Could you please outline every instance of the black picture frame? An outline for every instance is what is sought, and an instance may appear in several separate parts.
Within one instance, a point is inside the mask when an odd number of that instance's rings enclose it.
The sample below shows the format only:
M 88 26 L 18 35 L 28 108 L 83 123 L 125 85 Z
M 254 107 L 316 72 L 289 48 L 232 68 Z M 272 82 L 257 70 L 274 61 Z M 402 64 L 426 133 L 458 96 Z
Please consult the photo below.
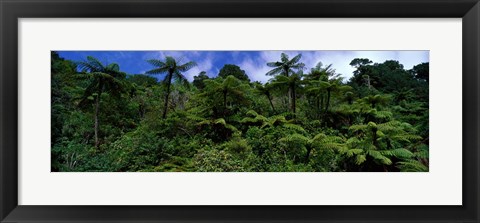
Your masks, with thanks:
M 0 82 L 0 222 L 7 222 L 388 222 L 479 222 L 479 203 L 480 199 L 479 170 L 480 159 L 478 150 L 479 106 L 479 92 L 480 56 L 480 6 L 477 0 L 288 0 L 144 0 L 140 1 L 130 0 L 111 1 L 107 0 L 0 0 L 1 37 L 0 64 L 1 69 Z M 76 17 L 97 18 L 171 17 L 210 17 L 215 18 L 238 17 L 262 18 L 281 17 L 319 17 L 350 18 L 354 17 L 389 18 L 462 18 L 463 63 L 462 67 L 463 121 L 463 206 L 457 206 L 28 206 L 18 205 L 18 154 L 18 79 L 17 75 L 18 53 L 18 18 L 74 18 Z

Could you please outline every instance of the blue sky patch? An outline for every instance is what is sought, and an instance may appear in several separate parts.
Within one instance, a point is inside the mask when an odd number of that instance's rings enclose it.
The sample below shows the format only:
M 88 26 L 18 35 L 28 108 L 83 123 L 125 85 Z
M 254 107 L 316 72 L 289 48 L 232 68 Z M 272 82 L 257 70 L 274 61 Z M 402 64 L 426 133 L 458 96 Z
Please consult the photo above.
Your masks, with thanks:
M 104 63 L 115 63 L 119 64 L 121 70 L 129 74 L 143 74 L 154 67 L 145 61 L 149 59 L 158 59 L 162 60 L 167 56 L 171 56 L 184 63 L 190 61 L 194 61 L 199 65 L 185 73 L 188 80 L 192 81 L 194 76 L 198 75 L 202 71 L 206 71 L 208 76 L 213 77 L 217 76 L 220 69 L 226 64 L 235 64 L 245 71 L 252 81 L 257 81 L 264 82 L 268 81 L 271 77 L 264 74 L 273 68 L 266 66 L 267 62 L 279 61 L 281 52 L 288 54 L 291 58 L 298 54 L 302 54 L 301 62 L 305 63 L 307 70 L 314 67 L 319 61 L 326 65 L 333 64 L 333 68 L 344 77 L 348 80 L 353 74 L 354 68 L 348 64 L 355 58 L 367 58 L 377 63 L 381 63 L 387 60 L 396 60 L 403 64 L 405 69 L 410 69 L 415 65 L 425 62 L 429 62 L 429 51 L 57 51 L 61 57 L 74 61 L 81 61 L 85 60 L 87 56 L 92 56 Z

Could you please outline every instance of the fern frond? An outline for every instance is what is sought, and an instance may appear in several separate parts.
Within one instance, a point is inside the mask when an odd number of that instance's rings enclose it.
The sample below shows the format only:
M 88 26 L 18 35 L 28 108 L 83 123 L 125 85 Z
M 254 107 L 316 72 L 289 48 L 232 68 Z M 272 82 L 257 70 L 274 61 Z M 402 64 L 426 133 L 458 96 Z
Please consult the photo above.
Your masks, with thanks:
M 344 154 L 348 153 L 349 149 L 347 148 L 349 147 L 343 146 L 335 149 L 337 149 L 337 150 L 340 154 Z
M 367 129 L 368 127 L 367 125 L 363 124 L 359 125 L 353 125 L 349 127 L 349 131 L 350 130 L 354 132 L 363 131 Z
M 324 134 L 322 133 L 318 133 L 320 134 L 315 135 L 313 139 L 311 140 L 316 141 L 320 141 L 325 139 L 328 137 Z
M 349 149 L 346 153 L 347 157 L 352 157 L 353 155 L 357 155 L 362 153 L 365 151 L 361 149 Z
M 419 161 L 415 160 L 407 160 L 405 161 L 397 162 L 397 168 L 398 168 L 403 172 L 428 172 L 429 170 L 429 168 Z
M 396 157 L 399 158 L 408 158 L 413 157 L 413 153 L 406 149 L 401 148 L 401 149 L 386 150 L 380 151 L 383 155 Z
M 300 132 L 306 132 L 304 128 L 298 125 L 289 123 L 286 123 L 282 126 L 285 128 L 294 130 Z
M 422 138 L 421 136 L 410 134 L 400 134 L 392 136 L 390 138 L 395 140 L 409 142 L 417 140 L 421 140 Z
M 249 116 L 255 117 L 259 115 L 256 111 L 252 110 L 248 110 L 250 111 L 247 111 L 246 115 Z
M 191 120 L 200 122 L 206 119 L 203 118 L 192 114 L 188 114 L 187 117 L 187 118 Z
M 392 118 L 393 116 L 393 114 L 391 112 L 387 111 L 378 111 L 373 114 L 376 118 L 381 118 L 383 119 L 388 118 Z
M 356 158 L 355 162 L 358 166 L 359 165 L 366 161 L 366 155 L 357 155 Z
M 239 122 L 242 123 L 253 123 L 257 122 L 257 119 L 256 118 L 246 117 L 244 118 Z
M 279 142 L 296 142 L 305 143 L 309 141 L 310 140 L 306 137 L 302 135 L 298 134 L 291 134 L 293 135 L 289 135 L 280 139 Z
M 414 151 L 414 156 L 422 159 L 428 159 L 429 157 L 429 150 L 427 145 L 423 144 L 422 144 L 417 148 L 419 150 L 415 152 Z
M 392 161 L 387 157 L 383 155 L 380 151 L 373 150 L 369 150 L 368 149 L 367 154 L 372 157 L 376 160 L 383 164 L 387 165 L 391 165 L 392 163 Z
M 242 132 L 239 132 L 237 128 L 234 126 L 230 124 L 225 124 L 224 127 L 228 129 L 229 129 L 234 132 L 240 133 Z
M 388 127 L 393 128 L 401 126 L 402 123 L 398 121 L 394 120 L 392 121 L 391 121 L 383 123 L 378 124 L 378 128 L 384 128 Z
M 213 121 L 214 124 L 220 124 L 224 126 L 226 126 L 226 122 L 225 119 L 221 118 L 219 118 Z
M 322 149 L 337 150 L 341 150 L 342 148 L 340 147 L 344 147 L 344 145 L 339 143 L 325 143 L 321 144 Z
M 210 125 L 211 123 L 211 121 L 209 120 L 204 120 L 199 122 L 196 124 L 200 126 L 203 125 Z

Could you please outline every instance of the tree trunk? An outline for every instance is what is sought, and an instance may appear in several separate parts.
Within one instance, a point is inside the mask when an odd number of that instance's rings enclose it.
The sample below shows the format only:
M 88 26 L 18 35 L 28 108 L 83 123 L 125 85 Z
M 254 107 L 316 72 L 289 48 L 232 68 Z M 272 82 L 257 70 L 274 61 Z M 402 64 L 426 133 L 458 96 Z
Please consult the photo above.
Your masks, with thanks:
M 292 95 L 292 91 L 291 87 L 289 87 L 288 92 L 288 103 L 291 103 L 292 100 L 292 96 L 290 95 Z M 289 105 L 292 106 L 291 104 Z
M 184 94 L 179 92 L 178 95 L 178 103 L 180 110 L 184 110 L 185 99 Z
M 171 82 L 173 74 L 174 73 L 169 73 L 169 75 L 167 85 L 167 91 L 165 97 L 164 108 L 162 118 L 165 119 L 167 114 L 168 107 L 168 103 L 170 92 Z
M 375 128 L 373 129 L 372 130 L 372 144 L 376 147 L 374 148 L 379 149 L 378 140 L 377 142 L 378 138 L 376 131 L 377 133 L 377 129 Z
M 331 90 L 327 90 L 327 99 L 325 109 L 325 113 L 329 112 L 328 111 L 330 100 L 331 94 Z
M 225 89 L 223 92 L 223 113 L 224 115 L 227 114 L 227 92 Z
M 296 98 L 295 91 L 294 87 L 291 87 L 292 91 L 292 96 L 291 94 L 292 102 L 292 111 L 294 115 L 295 118 L 296 112 Z
M 272 111 L 275 112 L 275 109 L 273 104 L 272 101 L 271 97 L 268 95 L 267 96 L 267 97 L 269 101 L 272 108 Z
M 317 96 L 316 101 L 317 113 L 316 118 L 318 119 L 320 118 L 321 108 L 320 101 L 320 97 Z
M 304 160 L 305 164 L 308 164 L 309 158 L 312 148 L 311 147 L 307 147 L 307 152 L 305 158 L 305 162 Z
M 367 74 L 366 77 L 366 78 L 368 89 L 371 89 L 370 78 Z
M 292 96 L 292 89 L 289 85 L 288 94 L 287 93 L 288 97 L 288 102 L 291 103 L 292 98 L 291 94 Z M 286 77 L 289 77 L 288 70 L 289 69 L 285 70 L 285 73 Z M 292 106 L 291 104 L 290 106 Z
M 98 120 L 99 111 L 100 99 L 102 92 L 103 85 L 101 84 L 100 84 L 95 103 L 94 122 L 94 129 L 95 147 L 98 148 L 99 146 L 99 118 Z
M 145 103 L 143 102 L 141 102 L 139 106 L 139 115 L 141 118 L 142 120 L 145 116 Z
M 321 113 L 323 109 L 324 100 L 324 96 L 322 93 L 320 103 L 320 113 Z

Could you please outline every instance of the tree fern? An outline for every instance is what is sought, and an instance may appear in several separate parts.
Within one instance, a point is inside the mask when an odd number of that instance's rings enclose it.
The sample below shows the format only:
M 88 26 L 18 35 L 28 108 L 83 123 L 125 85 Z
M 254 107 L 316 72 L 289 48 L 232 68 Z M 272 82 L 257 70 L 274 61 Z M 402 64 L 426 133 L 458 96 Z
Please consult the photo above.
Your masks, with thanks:
M 365 163 L 370 157 L 376 164 L 389 166 L 393 164 L 393 160 L 398 160 L 403 161 L 408 160 L 415 156 L 411 150 L 407 149 L 409 143 L 420 140 L 422 138 L 415 134 L 414 130 L 410 124 L 393 120 L 388 122 L 378 124 L 374 122 L 370 122 L 367 124 L 351 125 L 349 129 L 353 135 L 346 143 L 346 148 L 339 151 L 348 157 L 353 158 L 353 162 L 358 165 Z
M 220 118 L 216 119 L 204 119 L 196 124 L 198 125 L 196 126 L 209 126 L 213 127 L 215 131 L 223 131 L 227 130 L 231 131 L 232 134 L 239 134 L 241 133 L 236 127 L 232 125 L 227 123 L 224 118 Z
M 320 133 L 311 138 L 308 137 L 301 134 L 296 133 L 294 134 L 288 135 L 280 139 L 279 142 L 286 143 L 293 147 L 297 147 L 306 149 L 305 162 L 308 162 L 311 153 L 314 149 L 321 150 L 342 150 L 344 147 L 344 141 L 341 137 L 335 136 L 328 136 L 323 133 Z
M 163 119 L 165 119 L 167 114 L 170 93 L 171 83 L 172 85 L 172 80 L 183 83 L 188 85 L 188 81 L 186 81 L 186 77 L 182 73 L 187 71 L 198 65 L 195 62 L 191 61 L 184 64 L 179 64 L 181 61 L 181 59 L 179 60 L 169 56 L 167 56 L 163 61 L 156 59 L 150 59 L 146 61 L 156 68 L 146 72 L 146 74 L 152 75 L 165 74 L 163 81 L 162 81 L 167 87 L 165 94 L 164 105 L 162 116 Z

